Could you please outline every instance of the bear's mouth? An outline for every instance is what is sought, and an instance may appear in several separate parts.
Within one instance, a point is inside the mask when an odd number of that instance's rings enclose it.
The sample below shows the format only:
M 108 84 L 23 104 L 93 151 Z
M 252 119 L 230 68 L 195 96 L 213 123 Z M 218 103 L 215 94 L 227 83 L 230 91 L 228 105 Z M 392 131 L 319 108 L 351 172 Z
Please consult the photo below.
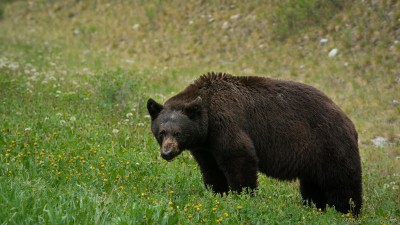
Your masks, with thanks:
M 161 155 L 163 159 L 169 162 L 172 162 L 175 158 L 176 155 L 162 155 L 164 154 Z
M 172 159 L 166 159 L 167 162 L 170 162 L 174 161 L 175 158 L 170 158 Z
M 175 158 L 176 157 L 181 153 L 179 150 L 169 151 L 165 151 L 165 150 L 161 152 L 161 157 L 165 160 L 169 162 L 172 162 Z

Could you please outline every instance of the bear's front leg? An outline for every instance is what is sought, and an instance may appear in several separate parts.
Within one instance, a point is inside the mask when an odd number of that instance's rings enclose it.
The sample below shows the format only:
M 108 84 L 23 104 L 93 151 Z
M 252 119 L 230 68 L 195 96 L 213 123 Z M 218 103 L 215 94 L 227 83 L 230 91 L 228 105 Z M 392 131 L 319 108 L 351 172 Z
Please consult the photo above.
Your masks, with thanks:
M 228 183 L 223 172 L 222 171 L 219 167 L 213 155 L 210 153 L 203 150 L 199 150 L 195 151 L 191 151 L 191 153 L 199 165 L 203 178 L 203 182 L 207 188 L 211 187 L 214 192 L 223 195 L 221 194 L 226 193 L 230 190 L 229 189 Z
M 250 155 L 244 155 L 246 156 L 226 157 L 222 157 L 218 159 L 218 163 L 221 167 L 227 179 L 230 189 L 231 190 L 236 192 L 241 193 L 242 190 L 246 190 L 252 193 L 257 186 L 257 179 L 258 165 L 257 158 Z
M 258 160 L 254 146 L 252 141 L 245 132 L 238 132 L 235 134 L 227 132 L 222 132 L 220 137 L 216 141 L 216 148 L 213 152 L 219 166 L 227 179 L 230 189 L 240 193 L 244 189 L 249 189 L 250 193 L 253 193 L 253 191 L 257 186 Z

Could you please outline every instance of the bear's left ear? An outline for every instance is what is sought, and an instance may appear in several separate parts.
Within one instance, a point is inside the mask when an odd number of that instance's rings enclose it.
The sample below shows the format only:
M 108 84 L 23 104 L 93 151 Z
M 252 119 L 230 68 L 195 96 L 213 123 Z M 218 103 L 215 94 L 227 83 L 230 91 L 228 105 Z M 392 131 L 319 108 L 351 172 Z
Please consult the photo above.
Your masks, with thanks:
M 201 115 L 202 107 L 202 99 L 200 96 L 196 98 L 196 99 L 189 103 L 185 105 L 184 110 L 183 108 L 183 113 L 189 117 L 191 119 L 193 119 Z
M 151 98 L 149 100 L 148 98 L 147 104 L 147 108 L 152 120 L 154 120 L 159 114 L 163 108 L 163 106 Z

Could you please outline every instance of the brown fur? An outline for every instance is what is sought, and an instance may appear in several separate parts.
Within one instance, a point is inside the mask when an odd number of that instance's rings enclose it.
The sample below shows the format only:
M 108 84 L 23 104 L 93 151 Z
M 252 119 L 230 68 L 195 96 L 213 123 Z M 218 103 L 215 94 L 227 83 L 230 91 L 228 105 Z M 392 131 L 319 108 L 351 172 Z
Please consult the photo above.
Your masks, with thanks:
M 300 179 L 300 190 L 305 203 L 314 202 L 318 208 L 325 208 L 326 204 L 333 206 L 339 211 L 345 213 L 352 209 L 355 216 L 359 213 L 362 203 L 362 190 L 361 167 L 356 130 L 352 122 L 338 106 L 324 94 L 315 88 L 301 83 L 258 77 L 237 77 L 221 73 L 207 73 L 181 92 L 166 101 L 164 105 L 159 104 L 150 98 L 148 102 L 148 109 L 152 119 L 152 131 L 160 144 L 164 158 L 170 160 L 180 154 L 184 149 L 188 149 L 199 164 L 205 184 L 218 193 L 227 192 L 231 190 L 240 192 L 244 188 L 254 189 L 257 185 L 257 171 L 281 180 Z M 163 138 L 176 141 L 175 148 L 163 146 Z M 349 203 L 350 199 L 356 204 L 353 209 Z

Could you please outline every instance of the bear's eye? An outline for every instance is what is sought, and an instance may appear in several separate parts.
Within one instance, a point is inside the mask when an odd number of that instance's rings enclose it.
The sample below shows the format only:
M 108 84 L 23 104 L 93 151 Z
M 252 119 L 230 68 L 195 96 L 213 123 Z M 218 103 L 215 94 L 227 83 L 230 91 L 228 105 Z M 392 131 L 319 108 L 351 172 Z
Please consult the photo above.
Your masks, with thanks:
M 175 132 L 174 135 L 176 137 L 178 137 L 182 134 L 179 132 Z
M 163 130 L 159 132 L 159 137 L 164 137 L 166 132 L 164 131 L 166 130 Z

